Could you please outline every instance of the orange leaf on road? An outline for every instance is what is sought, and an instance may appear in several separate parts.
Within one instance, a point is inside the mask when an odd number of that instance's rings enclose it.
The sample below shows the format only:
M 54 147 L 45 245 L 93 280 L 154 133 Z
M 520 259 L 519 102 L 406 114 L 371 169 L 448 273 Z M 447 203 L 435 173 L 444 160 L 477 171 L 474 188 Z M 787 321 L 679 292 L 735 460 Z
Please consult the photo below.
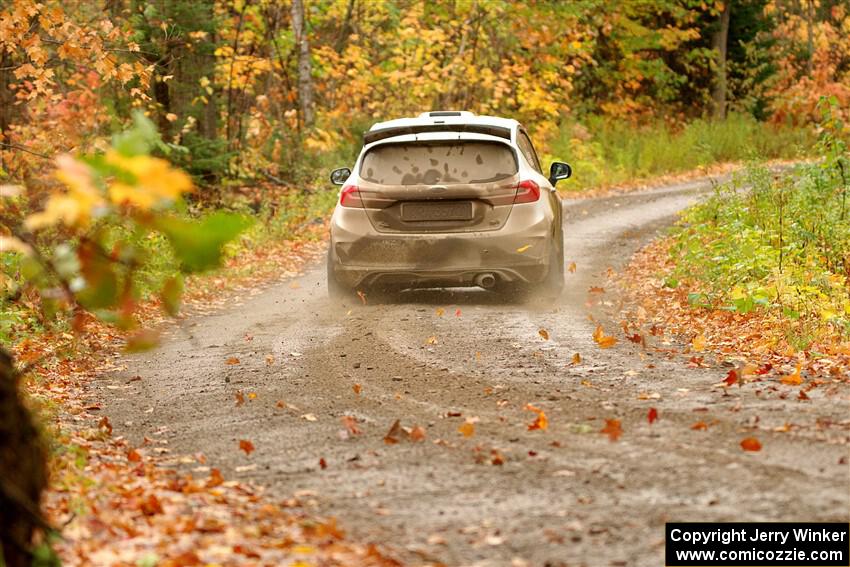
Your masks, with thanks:
M 727 386 L 731 386 L 738 381 L 738 375 L 736 369 L 731 369 L 725 378 L 724 382 Z
M 751 451 L 753 452 L 760 451 L 762 447 L 761 443 L 756 438 L 752 437 L 744 438 L 740 443 L 741 448 L 745 451 Z
M 575 273 L 577 268 L 576 264 L 577 263 L 573 261 L 568 265 L 567 270 L 571 273 Z
M 397 419 L 391 426 L 384 438 L 384 442 L 387 444 L 395 444 L 399 442 L 399 438 L 398 437 L 401 432 L 400 420 Z
M 547 330 L 542 328 L 538 330 L 538 334 L 545 340 L 549 340 L 549 334 Z
M 352 390 L 353 390 L 355 394 L 360 395 L 362 388 L 361 384 L 357 383 L 352 386 Z
M 617 339 L 613 336 L 605 335 L 604 331 L 601 325 L 598 325 L 595 330 L 593 334 L 593 340 L 602 348 L 609 348 L 613 346 L 617 343 Z
M 474 435 L 475 431 L 475 427 L 474 423 L 468 420 L 459 426 L 457 431 L 463 435 L 464 437 L 468 438 Z
M 621 422 L 617 419 L 606 419 L 606 424 L 600 432 L 608 435 L 610 441 L 613 442 L 617 441 L 622 434 Z
M 235 357 L 231 357 L 226 360 L 226 364 L 229 365 L 236 365 L 240 364 L 240 362 L 239 358 Z
M 787 385 L 799 385 L 803 382 L 802 378 L 800 374 L 801 370 L 801 364 L 798 364 L 794 373 L 785 377 L 781 378 L 780 383 Z
M 548 427 L 548 420 L 543 410 L 534 406 L 530 403 L 525 405 L 525 410 L 532 411 L 537 414 L 535 421 L 527 426 L 528 430 L 546 430 Z
M 245 452 L 247 456 L 256 449 L 255 448 L 252 442 L 244 439 L 239 441 L 239 448 Z
M 358 427 L 357 423 L 357 419 L 355 417 L 346 415 L 340 418 L 343 425 L 346 429 L 351 435 L 357 435 L 362 433 L 362 430 Z

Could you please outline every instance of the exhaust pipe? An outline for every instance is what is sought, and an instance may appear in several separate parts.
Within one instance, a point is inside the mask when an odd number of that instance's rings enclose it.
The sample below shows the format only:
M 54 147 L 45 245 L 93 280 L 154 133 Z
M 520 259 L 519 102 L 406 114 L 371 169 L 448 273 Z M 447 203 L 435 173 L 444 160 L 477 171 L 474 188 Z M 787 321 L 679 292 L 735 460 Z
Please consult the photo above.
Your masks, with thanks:
M 477 275 L 474 281 L 476 285 L 482 288 L 486 289 L 490 289 L 494 287 L 496 283 L 496 277 L 491 273 L 483 273 Z

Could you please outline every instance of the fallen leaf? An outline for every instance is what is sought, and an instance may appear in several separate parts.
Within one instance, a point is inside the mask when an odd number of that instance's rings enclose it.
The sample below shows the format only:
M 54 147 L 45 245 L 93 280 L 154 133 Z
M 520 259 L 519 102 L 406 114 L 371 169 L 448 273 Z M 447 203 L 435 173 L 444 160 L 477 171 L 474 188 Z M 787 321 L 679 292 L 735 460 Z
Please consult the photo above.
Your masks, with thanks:
M 581 363 L 582 362 L 582 358 L 580 354 L 581 353 L 575 353 L 572 358 L 572 363 L 573 365 L 577 365 Z
M 467 419 L 464 423 L 459 426 L 457 430 L 460 433 L 465 437 L 468 438 L 473 436 L 475 432 L 475 427 L 474 422 Z
M 364 306 L 367 305 L 367 298 L 365 293 L 360 290 L 357 290 L 357 294 L 361 301 Z
M 231 357 L 226 360 L 226 364 L 229 365 L 236 365 L 240 364 L 240 362 L 239 358 L 235 357 Z
M 546 430 L 548 427 L 548 420 L 543 410 L 532 405 L 533 404 L 527 403 L 524 409 L 526 410 L 535 412 L 537 415 L 535 421 L 527 426 L 528 430 Z
M 523 253 L 533 246 L 531 245 L 524 245 L 524 246 L 517 248 L 516 251 L 518 253 Z
M 112 434 L 113 428 L 107 416 L 103 416 L 98 424 L 99 428 L 103 429 L 110 435 Z
M 401 432 L 400 420 L 397 419 L 391 426 L 384 438 L 384 442 L 387 444 L 395 444 L 399 442 L 399 435 Z
M 609 348 L 613 346 L 617 343 L 617 339 L 613 336 L 605 335 L 604 331 L 601 325 L 598 325 L 595 330 L 593 334 L 593 340 L 602 348 Z
M 244 404 L 245 403 L 245 399 L 244 395 L 241 391 L 237 391 L 235 394 L 235 402 L 236 406 L 240 406 Z
M 273 365 L 275 361 L 275 359 L 273 355 L 269 354 L 270 355 L 266 355 L 265 360 L 266 364 L 269 365 Z
M 458 307 L 455 311 L 455 316 L 457 317 L 461 317 L 461 309 L 459 308 Z
M 257 398 L 257 394 L 254 392 L 249 392 L 247 396 L 249 400 L 253 400 Z
M 314 413 L 313 415 L 312 413 L 308 413 L 300 416 L 301 418 L 311 422 L 317 422 L 317 418 Z
M 344 426 L 350 435 L 358 435 L 362 433 L 361 429 L 357 426 L 357 420 L 355 417 L 346 415 L 346 416 L 341 417 L 341 421 Z
M 427 338 L 425 344 L 430 345 L 436 345 L 437 343 L 437 337 L 435 336 L 431 336 Z
M 443 317 L 443 316 L 445 312 L 443 308 L 439 307 L 437 308 L 436 308 L 435 312 L 438 317 Z
M 650 425 L 654 423 L 658 418 L 658 413 L 656 408 L 652 407 L 648 410 L 647 418 Z
M 801 389 L 798 394 L 798 399 L 801 400 L 805 401 L 806 400 L 810 400 L 810 398 L 806 393 L 805 391 Z
M 787 385 L 799 385 L 803 382 L 802 378 L 800 374 L 801 368 L 801 364 L 798 364 L 794 373 L 790 375 L 781 378 L 780 383 Z
M 319 461 L 319 465 L 322 470 L 324 470 L 327 468 L 327 464 L 324 458 L 320 458 Z
M 141 454 L 135 449 L 130 449 L 127 454 L 127 457 L 128 461 L 133 462 L 140 462 L 142 459 Z
M 605 293 L 605 289 L 603 287 L 597 286 L 592 286 L 588 289 L 589 293 L 597 293 L 602 294 L 600 293 Z
M 725 378 L 724 382 L 727 386 L 731 386 L 737 382 L 738 382 L 738 375 L 736 369 L 731 369 L 728 373 L 726 378 Z
M 491 449 L 491 464 L 497 466 L 503 465 L 505 461 L 504 455 L 497 449 Z
M 705 349 L 706 343 L 706 337 L 701 333 L 693 337 L 691 344 L 691 349 L 695 352 L 701 352 Z
M 574 262 L 570 262 L 567 268 L 568 272 L 573 273 L 575 273 L 577 268 L 576 263 L 576 262 L 572 261 Z
M 416 442 L 424 440 L 426 436 L 426 432 L 424 428 L 420 426 L 416 426 L 410 431 L 409 436 L 410 440 Z
M 162 513 L 163 509 L 161 504 L 158 498 L 153 494 L 149 494 L 140 504 L 140 509 L 146 516 L 150 516 Z
M 707 430 L 709 426 L 703 421 L 700 421 L 695 423 L 689 428 L 693 430 L 703 431 Z
M 762 447 L 761 443 L 754 437 L 750 437 L 743 439 L 740 443 L 741 448 L 745 451 L 751 451 L 753 452 L 760 451 Z
M 287 406 L 287 404 L 282 400 L 278 400 L 276 403 L 276 407 L 281 409 L 285 409 Z
M 224 483 L 224 479 L 219 469 L 217 468 L 211 468 L 210 475 L 206 483 L 206 487 L 210 488 L 218 486 Z
M 613 442 L 617 441 L 622 434 L 621 422 L 617 419 L 606 419 L 606 424 L 600 432 L 608 435 L 610 441 Z
M 255 448 L 252 442 L 244 439 L 239 441 L 239 448 L 245 452 L 247 456 L 256 449 Z
M 362 390 L 362 388 L 361 384 L 357 383 L 355 383 L 352 387 L 352 389 L 356 395 L 360 395 Z
M 542 328 L 538 330 L 538 334 L 545 340 L 549 340 L 549 334 L 547 330 Z

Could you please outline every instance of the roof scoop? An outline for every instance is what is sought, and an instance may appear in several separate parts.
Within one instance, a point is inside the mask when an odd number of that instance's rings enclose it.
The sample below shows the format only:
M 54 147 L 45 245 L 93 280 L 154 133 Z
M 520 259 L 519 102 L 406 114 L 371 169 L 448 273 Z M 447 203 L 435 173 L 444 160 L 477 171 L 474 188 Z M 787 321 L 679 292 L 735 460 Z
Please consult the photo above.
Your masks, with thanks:
M 417 117 L 422 118 L 429 118 L 452 117 L 472 117 L 476 115 L 472 112 L 466 111 L 432 111 L 422 113 Z

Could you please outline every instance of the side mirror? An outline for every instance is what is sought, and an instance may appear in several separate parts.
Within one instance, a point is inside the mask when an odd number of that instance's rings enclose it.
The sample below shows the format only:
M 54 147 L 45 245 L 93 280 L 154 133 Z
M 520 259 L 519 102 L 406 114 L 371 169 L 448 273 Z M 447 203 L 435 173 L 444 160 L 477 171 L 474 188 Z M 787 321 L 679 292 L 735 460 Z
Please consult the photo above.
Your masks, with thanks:
M 572 173 L 571 166 L 566 163 L 560 162 L 551 162 L 549 180 L 553 188 L 557 182 L 557 181 L 571 177 Z
M 343 168 L 338 168 L 332 171 L 330 175 L 330 181 L 335 185 L 343 185 L 348 178 L 352 173 L 350 168 L 345 167 Z

